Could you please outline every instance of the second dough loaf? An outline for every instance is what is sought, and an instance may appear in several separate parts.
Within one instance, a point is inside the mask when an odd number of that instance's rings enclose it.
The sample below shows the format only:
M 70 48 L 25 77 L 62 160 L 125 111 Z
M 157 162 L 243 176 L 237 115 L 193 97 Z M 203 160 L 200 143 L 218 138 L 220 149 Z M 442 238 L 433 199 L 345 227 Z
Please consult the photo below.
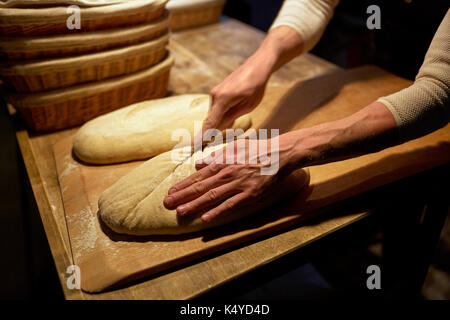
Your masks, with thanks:
M 112 112 L 92 120 L 83 125 L 75 136 L 73 150 L 76 156 L 84 162 L 95 164 L 105 164 L 129 161 L 149 158 L 170 150 L 180 142 L 172 140 L 172 132 L 177 129 L 187 129 L 193 139 L 194 135 L 194 121 L 203 121 L 209 111 L 210 99 L 209 95 L 203 94 L 187 94 L 167 98 L 145 101 Z M 251 120 L 249 115 L 244 115 L 236 120 L 233 126 L 234 129 L 239 128 L 246 130 L 251 126 Z

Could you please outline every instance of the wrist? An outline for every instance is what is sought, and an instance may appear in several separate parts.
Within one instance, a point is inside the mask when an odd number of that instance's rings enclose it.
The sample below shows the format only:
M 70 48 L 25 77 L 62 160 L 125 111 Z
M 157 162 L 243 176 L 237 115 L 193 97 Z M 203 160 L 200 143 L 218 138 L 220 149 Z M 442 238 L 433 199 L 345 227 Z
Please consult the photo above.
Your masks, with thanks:
M 300 140 L 303 140 L 301 130 L 296 130 L 298 131 L 293 131 L 282 134 L 279 138 L 279 154 L 281 167 L 283 167 L 285 171 L 293 171 L 302 167 L 306 166 L 306 160 L 308 156 L 304 149 L 299 147 L 301 144 Z
M 314 127 L 310 128 L 302 129 L 287 133 L 288 137 L 287 141 L 288 141 L 290 151 L 288 165 L 296 169 L 299 168 L 315 165 L 322 160 L 327 151 L 330 146 L 329 141 L 330 137 L 325 136 Z
M 265 82 L 267 82 L 273 72 L 274 69 L 277 62 L 277 58 L 274 52 L 268 48 L 261 46 L 246 62 L 247 67 L 253 70 L 261 75 Z

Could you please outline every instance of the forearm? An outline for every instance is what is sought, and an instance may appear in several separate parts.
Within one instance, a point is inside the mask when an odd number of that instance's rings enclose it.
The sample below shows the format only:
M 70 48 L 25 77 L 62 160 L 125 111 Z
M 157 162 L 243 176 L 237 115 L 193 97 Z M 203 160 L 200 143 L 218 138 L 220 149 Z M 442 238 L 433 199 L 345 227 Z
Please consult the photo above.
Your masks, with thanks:
M 399 142 L 402 142 L 417 138 L 443 127 L 450 121 L 450 10 L 448 10 L 432 41 L 416 79 L 415 83 L 409 87 L 388 96 L 383 97 L 378 100 L 387 106 L 394 116 L 399 129 Z
M 286 0 L 277 17 L 269 31 L 265 39 L 257 51 L 247 60 L 246 64 L 256 68 L 261 68 L 265 73 L 267 80 L 272 73 L 297 56 L 311 49 L 319 40 L 333 14 L 334 8 L 338 4 L 339 0 Z
M 388 147 L 392 146 L 396 143 L 397 125 L 390 111 L 381 102 L 374 102 L 358 112 L 352 115 L 342 119 L 287 133 L 284 138 L 291 149 L 289 153 L 290 157 L 289 163 L 292 169 L 308 166 L 317 165 L 346 159 L 378 151 Z
M 271 67 L 270 72 L 274 72 L 293 59 L 303 53 L 304 43 L 300 34 L 292 28 L 285 26 L 280 26 L 269 31 L 265 39 L 255 54 L 261 57 L 267 57 Z
M 303 52 L 303 41 L 299 33 L 287 26 L 281 26 L 269 31 L 266 37 L 254 54 L 244 63 L 244 66 L 250 70 L 254 69 L 258 70 L 258 74 L 262 74 L 261 78 L 266 82 L 273 73 L 285 64 Z

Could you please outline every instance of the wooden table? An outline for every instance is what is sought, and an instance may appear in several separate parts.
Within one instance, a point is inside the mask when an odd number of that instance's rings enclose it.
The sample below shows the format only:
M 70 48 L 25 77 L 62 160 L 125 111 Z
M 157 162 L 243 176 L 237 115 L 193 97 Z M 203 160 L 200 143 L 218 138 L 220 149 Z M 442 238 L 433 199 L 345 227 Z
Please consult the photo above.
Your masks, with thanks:
M 360 212 L 334 217 L 313 225 L 302 226 L 218 255 L 198 261 L 181 268 L 164 273 L 124 288 L 98 294 L 90 294 L 77 290 L 69 290 L 66 285 L 67 276 L 66 268 L 72 264 L 68 234 L 54 160 L 51 146 L 58 141 L 72 134 L 76 128 L 47 134 L 33 134 L 24 129 L 18 129 L 16 135 L 25 164 L 65 297 L 69 299 L 181 299 L 192 298 L 255 269 L 367 216 L 369 212 Z M 183 31 L 172 35 L 170 46 L 177 59 L 172 75 L 170 88 L 176 87 L 178 93 L 189 92 L 207 92 L 237 67 L 254 52 L 264 37 L 264 33 L 232 19 L 223 18 L 220 23 L 193 30 Z M 274 74 L 272 79 L 273 83 L 286 84 L 294 80 L 310 78 L 335 70 L 336 66 L 312 55 L 306 54 L 297 58 Z

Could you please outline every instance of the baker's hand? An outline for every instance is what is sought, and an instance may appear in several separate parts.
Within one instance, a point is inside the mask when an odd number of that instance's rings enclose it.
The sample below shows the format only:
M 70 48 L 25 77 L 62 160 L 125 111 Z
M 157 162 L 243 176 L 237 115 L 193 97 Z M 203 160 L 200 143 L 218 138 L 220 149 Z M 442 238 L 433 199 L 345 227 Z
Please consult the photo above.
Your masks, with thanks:
M 165 207 L 169 209 L 176 209 L 178 215 L 182 216 L 194 213 L 203 212 L 201 217 L 204 222 L 208 222 L 220 215 L 224 214 L 241 206 L 246 205 L 258 200 L 260 196 L 278 180 L 294 169 L 292 165 L 292 140 L 280 138 L 278 151 L 279 157 L 272 157 L 271 140 L 268 140 L 268 150 L 259 151 L 259 155 L 249 151 L 249 139 L 245 140 L 245 144 L 240 144 L 236 141 L 231 143 L 235 149 L 233 161 L 226 160 L 226 147 L 218 150 L 196 164 L 198 171 L 169 189 L 168 194 L 164 200 Z M 280 168 L 275 174 L 263 175 L 261 169 L 269 166 Z M 268 161 L 260 162 L 261 156 L 271 160 L 270 164 Z M 240 163 L 245 159 L 244 164 L 238 164 L 237 159 L 241 159 Z
M 228 76 L 218 85 L 212 89 L 210 93 L 212 100 L 211 107 L 207 116 L 203 122 L 202 132 L 197 134 L 194 141 L 201 141 L 202 137 L 209 140 L 209 137 L 204 137 L 204 133 L 209 129 L 215 129 L 222 130 L 232 127 L 234 121 L 239 117 L 252 111 L 261 101 L 263 97 L 266 85 L 271 73 L 271 66 L 265 61 L 261 54 L 256 54 L 251 57 L 242 65 Z M 202 144 L 197 142 L 196 147 Z

